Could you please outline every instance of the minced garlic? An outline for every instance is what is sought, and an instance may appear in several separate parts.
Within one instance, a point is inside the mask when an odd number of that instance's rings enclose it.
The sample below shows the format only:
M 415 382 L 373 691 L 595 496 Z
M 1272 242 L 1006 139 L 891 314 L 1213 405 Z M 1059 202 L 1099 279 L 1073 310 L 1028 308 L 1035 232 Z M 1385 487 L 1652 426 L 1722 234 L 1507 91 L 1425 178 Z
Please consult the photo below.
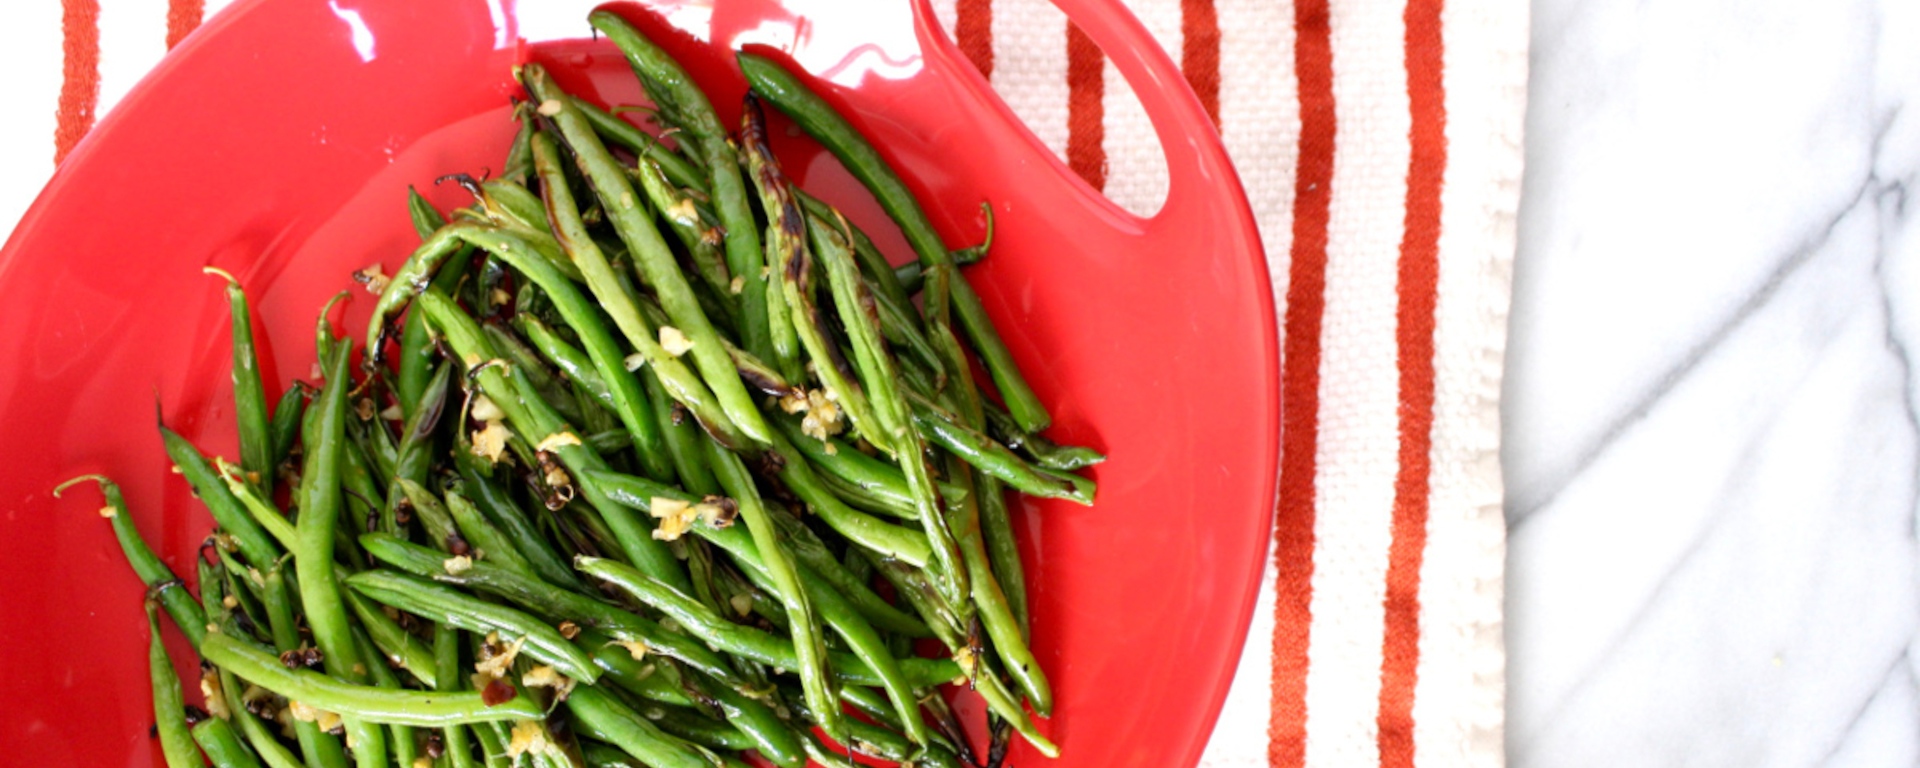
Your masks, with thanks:
M 506 449 L 507 440 L 513 435 L 500 419 L 487 420 L 484 428 L 472 433 L 472 450 L 475 455 L 486 458 L 491 462 L 498 463 Z
M 292 700 L 289 704 L 288 711 L 293 718 L 300 721 L 315 723 L 322 732 L 331 732 L 342 725 L 341 716 L 336 713 L 312 707 L 300 701 Z
M 459 575 L 471 569 L 473 565 L 473 561 L 471 557 L 463 555 L 448 558 L 443 561 L 443 570 L 450 575 Z
M 638 661 L 643 660 L 649 651 L 649 647 L 643 642 L 635 640 L 636 641 L 615 641 L 610 644 L 620 646 L 626 649 L 633 660 Z
M 493 653 L 487 657 L 476 662 L 475 667 L 476 671 L 487 674 L 495 678 L 503 678 L 510 670 L 518 654 L 526 643 L 526 638 L 522 637 L 504 645 L 490 641 L 485 647 L 493 649 Z
M 505 415 L 504 411 L 493 401 L 484 394 L 475 396 L 470 409 L 470 418 L 481 421 L 493 421 L 502 419 Z
M 523 720 L 515 723 L 511 733 L 511 738 L 506 751 L 507 757 L 514 758 L 523 755 L 543 755 L 564 756 L 564 751 L 553 741 L 539 721 L 531 720 Z
M 369 293 L 377 295 L 382 294 L 390 284 L 390 278 L 384 274 L 383 266 L 377 263 L 355 271 L 352 275 L 353 280 L 363 285 Z
M 693 348 L 693 343 L 683 332 L 672 326 L 663 325 L 659 329 L 658 333 L 660 345 L 670 354 L 677 357 L 682 355 Z
M 541 665 L 533 668 L 523 675 L 521 681 L 523 685 L 531 688 L 542 687 L 554 689 L 559 699 L 565 699 L 574 687 L 575 682 L 554 670 L 551 666 Z
M 578 436 L 569 431 L 562 431 L 549 435 L 536 446 L 536 450 L 544 452 L 550 452 L 565 446 L 577 446 L 583 444 Z
M 697 210 L 691 199 L 682 198 L 668 208 L 667 213 L 677 222 L 684 225 L 696 223 L 699 219 Z

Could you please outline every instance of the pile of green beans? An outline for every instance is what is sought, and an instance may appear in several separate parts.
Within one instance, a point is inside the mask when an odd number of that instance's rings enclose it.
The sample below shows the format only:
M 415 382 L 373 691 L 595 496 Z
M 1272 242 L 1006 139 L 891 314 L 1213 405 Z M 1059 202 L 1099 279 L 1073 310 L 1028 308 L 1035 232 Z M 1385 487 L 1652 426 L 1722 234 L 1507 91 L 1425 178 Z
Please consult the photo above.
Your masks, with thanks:
M 679 768 L 744 765 L 743 752 L 777 766 L 853 766 L 853 756 L 923 766 L 997 765 L 1013 732 L 1047 757 L 1059 754 L 1037 721 L 1052 714 L 1053 691 L 1030 646 L 1030 604 L 1006 490 L 1091 505 L 1095 483 L 1075 473 L 1105 457 L 1037 434 L 1051 422 L 958 267 L 983 257 L 988 244 L 949 250 L 898 176 L 850 123 L 778 63 L 743 53 L 738 60 L 752 90 L 732 131 L 678 63 L 619 15 L 597 10 L 588 21 L 622 50 L 653 104 L 654 133 L 564 92 L 538 63 L 520 67 L 519 133 L 501 175 L 482 183 L 458 174 L 474 204 L 444 213 L 413 192 L 407 204 L 422 243 L 387 280 L 372 268 L 355 274 L 378 298 L 364 338 L 341 337 L 321 311 L 314 382 L 293 382 L 270 402 L 242 281 L 218 269 L 230 315 L 238 458 L 212 457 L 161 424 L 167 455 L 215 520 L 190 588 L 144 542 L 115 483 L 101 475 L 74 479 L 99 485 L 112 531 L 147 591 L 157 741 L 168 765 L 287 768 L 652 765 Z M 839 158 L 904 232 L 918 262 L 898 269 L 833 207 L 794 187 L 767 145 L 766 107 L 779 110 Z M 193 709 L 158 637 L 164 611 L 201 658 L 203 709 Z M 962 684 L 983 698 L 993 749 L 979 756 L 938 689 Z

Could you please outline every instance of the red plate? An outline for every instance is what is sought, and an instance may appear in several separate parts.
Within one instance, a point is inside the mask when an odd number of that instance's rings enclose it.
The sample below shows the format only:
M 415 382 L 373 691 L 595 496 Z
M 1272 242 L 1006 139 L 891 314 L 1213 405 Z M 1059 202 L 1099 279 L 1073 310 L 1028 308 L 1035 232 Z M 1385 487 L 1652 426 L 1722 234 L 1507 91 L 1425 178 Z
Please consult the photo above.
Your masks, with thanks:
M 106 472 L 124 484 L 136 522 L 169 563 L 190 576 L 195 548 L 211 522 L 168 466 L 152 423 L 156 397 L 165 421 L 210 451 L 234 456 L 225 308 L 207 263 L 237 274 L 253 297 L 268 344 L 269 395 L 310 370 L 314 313 L 362 265 L 397 265 L 415 243 L 402 202 L 411 183 L 445 207 L 463 203 L 459 190 L 431 186 L 437 175 L 498 165 L 508 138 L 509 65 L 526 54 L 567 72 L 566 85 L 615 104 L 638 99 L 626 67 L 601 44 L 547 41 L 586 35 L 587 2 L 502 3 L 459 0 L 329 2 L 260 0 L 229 9 L 172 54 L 73 152 L 0 254 L 0 599 L 1 754 L 19 765 L 155 765 L 140 592 L 85 487 L 55 502 L 51 487 L 77 473 Z M 1278 424 L 1277 353 L 1267 274 L 1250 212 L 1214 131 L 1173 65 L 1117 2 L 1058 0 L 1133 85 L 1166 146 L 1171 195 L 1160 214 L 1143 220 L 1118 209 L 1076 178 L 1024 129 L 940 32 L 924 4 L 748 1 L 659 3 L 649 29 L 684 29 L 669 41 L 732 120 L 743 86 L 725 50 L 754 42 L 789 51 L 902 170 L 952 247 L 981 237 L 980 201 L 992 201 L 999 229 L 992 257 L 969 273 L 1056 423 L 1054 437 L 1105 448 L 1097 507 L 1029 501 L 1016 513 L 1034 590 L 1034 645 L 1060 696 L 1056 717 L 1042 725 L 1065 750 L 1060 766 L 1187 766 L 1195 763 L 1227 690 L 1255 599 L 1274 495 Z M 907 253 L 897 235 L 833 160 L 794 137 L 777 146 L 792 175 L 851 212 L 897 259 Z M 361 293 L 347 310 L 347 329 L 358 329 L 371 302 Z M 1017 747 L 1012 763 L 1032 767 L 1045 761 Z

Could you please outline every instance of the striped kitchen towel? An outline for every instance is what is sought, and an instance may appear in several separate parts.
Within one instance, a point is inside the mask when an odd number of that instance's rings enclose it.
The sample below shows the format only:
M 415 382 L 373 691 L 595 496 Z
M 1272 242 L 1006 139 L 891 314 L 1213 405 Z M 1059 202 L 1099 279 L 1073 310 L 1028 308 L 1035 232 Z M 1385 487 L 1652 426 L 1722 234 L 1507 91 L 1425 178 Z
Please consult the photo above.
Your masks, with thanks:
M 1274 547 L 1252 633 L 1202 766 L 1498 765 L 1502 760 L 1502 575 L 1504 540 L 1498 448 L 1498 402 L 1520 170 L 1527 59 L 1527 3 L 1521 0 L 1130 0 L 1125 2 L 1180 63 L 1234 158 L 1262 231 L 1283 326 L 1285 417 Z M 9 231 L 66 152 L 171 46 L 232 0 L 35 0 L 0 10 L 0 60 L 16 86 L 0 183 L 0 236 Z M 1166 168 L 1147 117 L 1100 50 L 1046 0 L 934 0 L 944 27 L 1018 114 L 1077 173 L 1128 210 L 1150 214 L 1167 194 Z
M 1221 131 L 1261 227 L 1283 325 L 1285 419 L 1275 545 L 1250 640 L 1202 766 L 1498 765 L 1502 760 L 1504 661 L 1501 630 L 1504 539 L 1498 454 L 1498 401 L 1521 166 L 1528 36 L 1525 0 L 1134 0 L 1126 4 L 1176 59 Z M 1016 112 L 1076 172 L 1131 212 L 1151 214 L 1167 194 L 1166 169 L 1149 121 L 1113 67 L 1047 0 L 945 0 L 934 5 L 948 31 Z

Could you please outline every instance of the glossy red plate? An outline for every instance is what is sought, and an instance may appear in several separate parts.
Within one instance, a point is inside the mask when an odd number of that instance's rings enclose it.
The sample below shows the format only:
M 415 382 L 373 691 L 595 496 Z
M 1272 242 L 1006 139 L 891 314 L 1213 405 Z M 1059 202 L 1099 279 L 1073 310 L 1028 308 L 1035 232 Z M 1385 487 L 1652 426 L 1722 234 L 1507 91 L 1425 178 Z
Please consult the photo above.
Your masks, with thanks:
M 464 194 L 430 182 L 448 171 L 480 172 L 500 162 L 508 139 L 509 66 L 528 55 L 562 71 L 564 85 L 607 103 L 635 103 L 638 88 L 610 47 L 584 40 L 589 2 L 255 0 L 225 11 L 168 57 L 72 154 L 0 253 L 0 437 L 0 753 L 17 765 L 155 765 L 160 759 L 152 742 L 140 588 L 121 558 L 89 487 L 52 500 L 55 484 L 80 473 L 107 472 L 123 484 L 139 527 L 171 564 L 191 577 L 194 551 L 211 522 L 169 468 L 153 425 L 154 412 L 209 451 L 233 456 L 226 310 L 208 263 L 237 274 L 255 300 L 271 397 L 292 378 L 310 376 L 314 314 L 358 266 L 399 263 L 415 242 L 402 201 L 410 183 L 451 208 Z M 1060 766 L 1168 768 L 1195 764 L 1229 685 L 1257 590 L 1273 502 L 1279 410 L 1275 329 L 1265 266 L 1251 215 L 1214 131 L 1172 64 L 1117 2 L 1058 0 L 1133 85 L 1165 146 L 1171 184 L 1166 206 L 1150 220 L 1124 213 L 1081 182 L 1026 131 L 941 33 L 924 4 L 686 0 L 630 13 L 682 57 L 731 120 L 744 86 L 725 51 L 753 43 L 789 52 L 902 170 L 951 246 L 972 245 L 983 233 L 979 202 L 991 201 L 999 228 L 992 256 L 969 274 L 1055 420 L 1054 437 L 1105 448 L 1097 507 L 1028 501 L 1016 512 L 1034 595 L 1034 646 L 1060 697 L 1056 717 L 1042 725 L 1065 750 Z M 837 164 L 777 121 L 778 150 L 793 177 L 846 209 L 899 259 L 907 252 L 897 234 Z M 371 300 L 357 294 L 344 327 L 360 328 Z M 1011 763 L 1030 768 L 1048 763 L 1018 746 Z

